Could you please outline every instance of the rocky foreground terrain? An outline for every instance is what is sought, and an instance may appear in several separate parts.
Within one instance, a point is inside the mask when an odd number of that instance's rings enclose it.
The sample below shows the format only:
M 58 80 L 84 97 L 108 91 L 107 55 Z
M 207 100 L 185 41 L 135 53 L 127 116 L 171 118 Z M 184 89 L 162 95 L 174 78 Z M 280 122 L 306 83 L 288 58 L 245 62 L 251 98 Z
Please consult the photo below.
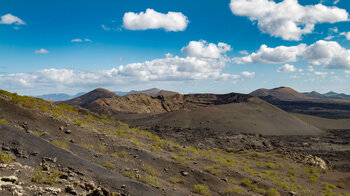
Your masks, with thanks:
M 144 130 L 135 126 L 131 126 L 104 114 L 95 113 L 79 106 L 58 105 L 36 98 L 21 96 L 0 90 L 0 195 L 265 195 L 269 196 L 284 195 L 350 195 L 350 179 L 349 166 L 345 163 L 349 160 L 348 129 L 337 132 L 329 131 L 319 135 L 297 136 L 270 135 L 221 131 L 214 132 L 209 128 L 202 127 L 194 128 L 184 128 L 172 126 L 154 126 Z

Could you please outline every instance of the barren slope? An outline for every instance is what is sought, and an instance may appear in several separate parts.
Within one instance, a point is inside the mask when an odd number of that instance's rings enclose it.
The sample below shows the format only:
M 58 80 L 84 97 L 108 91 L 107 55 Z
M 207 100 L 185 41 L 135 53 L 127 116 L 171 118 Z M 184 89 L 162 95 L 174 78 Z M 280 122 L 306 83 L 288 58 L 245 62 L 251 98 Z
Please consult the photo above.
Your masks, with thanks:
M 300 195 L 321 195 L 325 188 L 324 182 L 335 184 L 343 182 L 344 188 L 338 188 L 333 185 L 329 191 L 340 193 L 350 193 L 349 174 L 345 172 L 320 172 L 329 167 L 323 160 L 308 154 L 290 152 L 271 142 L 262 136 L 207 131 L 196 134 L 194 132 L 178 129 L 175 135 L 170 134 L 164 139 L 150 132 L 134 128 L 130 128 L 127 124 L 93 113 L 81 108 L 64 105 L 55 105 L 40 99 L 19 96 L 0 90 L 0 124 L 8 124 L 0 126 L 0 188 L 0 195 L 10 195 L 18 193 L 25 195 L 110 195 L 114 194 L 119 195 L 191 195 L 195 194 L 208 195 L 267 195 L 279 192 L 283 196 L 287 196 L 292 191 Z M 256 111 L 256 106 L 261 105 L 261 110 L 274 107 L 256 98 L 252 100 L 241 100 L 239 96 L 200 95 L 188 98 L 195 105 L 202 105 L 191 110 L 209 109 L 209 111 L 224 110 L 227 105 L 236 105 L 231 109 L 242 109 L 249 114 Z M 189 143 L 190 139 L 178 144 L 181 134 L 195 141 Z M 246 106 L 239 108 L 240 103 Z M 240 102 L 226 104 L 233 101 Z

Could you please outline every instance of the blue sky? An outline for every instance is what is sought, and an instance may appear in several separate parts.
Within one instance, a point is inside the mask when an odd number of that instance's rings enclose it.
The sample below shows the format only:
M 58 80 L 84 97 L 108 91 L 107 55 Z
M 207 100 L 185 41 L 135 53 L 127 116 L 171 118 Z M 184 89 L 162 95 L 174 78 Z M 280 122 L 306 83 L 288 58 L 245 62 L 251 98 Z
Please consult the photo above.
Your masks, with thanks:
M 350 29 L 349 22 L 350 2 L 343 0 L 338 1 L 330 0 L 275 0 L 238 0 L 212 1 L 208 0 L 188 1 L 183 0 L 173 1 L 128 1 L 110 0 L 98 1 L 94 0 L 54 1 L 34 0 L 30 1 L 12 0 L 3 0 L 0 7 L 0 88 L 22 94 L 35 95 L 62 92 L 72 94 L 100 87 L 118 91 L 138 90 L 155 87 L 177 91 L 182 93 L 197 92 L 211 92 L 216 93 L 239 92 L 247 93 L 259 88 L 272 88 L 280 86 L 289 86 L 300 91 L 317 91 L 326 92 L 331 90 L 350 94 Z

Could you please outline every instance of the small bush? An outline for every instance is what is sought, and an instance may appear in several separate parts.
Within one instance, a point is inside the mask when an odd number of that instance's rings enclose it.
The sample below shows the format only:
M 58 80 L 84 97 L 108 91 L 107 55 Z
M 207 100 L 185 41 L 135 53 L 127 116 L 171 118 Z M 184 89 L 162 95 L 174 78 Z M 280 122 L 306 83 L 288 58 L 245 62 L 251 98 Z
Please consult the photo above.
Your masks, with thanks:
M 185 158 L 177 155 L 171 155 L 171 158 L 175 160 L 176 162 L 181 163 L 185 163 Z
M 209 173 L 214 175 L 218 175 L 222 173 L 223 172 L 219 169 L 220 167 L 220 166 L 216 164 L 212 165 L 204 168 L 205 169 L 203 170 Z
M 211 194 L 209 189 L 208 186 L 207 186 L 203 184 L 195 184 L 197 185 L 193 185 L 193 187 L 192 192 L 195 193 L 206 196 L 210 196 Z
M 182 178 L 174 177 L 170 177 L 166 180 L 173 184 L 182 184 L 186 182 L 186 180 Z
M 229 187 L 225 189 L 224 194 L 231 194 L 240 195 L 244 194 L 244 189 L 242 187 L 238 186 L 232 186 L 234 187 Z
M 164 145 L 162 142 L 158 141 L 154 142 L 152 142 L 152 146 L 158 149 L 163 149 Z
M 295 177 L 296 176 L 296 172 L 291 170 L 289 171 L 288 172 L 288 176 L 291 177 Z
M 3 124 L 8 124 L 8 121 L 5 119 L 0 119 L 0 125 Z
M 116 152 L 111 154 L 112 157 L 120 159 L 125 162 L 128 162 L 130 159 L 130 154 L 124 150 L 118 153 L 119 152 Z
M 336 186 L 332 184 L 328 183 L 324 183 L 322 189 L 323 195 L 327 196 L 331 196 L 334 195 L 333 190 L 334 188 L 335 190 Z
M 277 189 L 273 188 L 271 188 L 266 192 L 266 196 L 280 196 L 280 194 Z
M 14 161 L 13 160 L 12 156 L 6 153 L 2 152 L 0 152 L 0 162 L 6 164 L 10 164 Z
M 240 184 L 245 187 L 247 187 L 251 186 L 252 182 L 251 180 L 247 178 L 244 178 L 240 180 Z
M 160 184 L 157 177 L 152 175 L 146 174 L 144 174 L 144 176 L 143 174 L 139 180 L 141 182 L 142 182 L 158 187 Z
M 61 175 L 62 174 L 57 171 L 53 170 L 45 171 L 43 171 L 41 167 L 37 167 L 35 170 L 34 174 L 31 180 L 36 183 L 51 184 L 49 185 L 57 183 L 58 179 Z
M 64 141 L 56 140 L 55 140 L 51 143 L 54 145 L 58 147 L 66 150 L 70 150 L 70 148 L 68 144 Z
M 338 182 L 336 186 L 341 189 L 345 189 L 345 184 L 341 182 L 339 182 L 339 184 Z
M 80 144 L 80 146 L 87 149 L 91 151 L 94 150 L 94 146 L 91 144 Z
M 103 164 L 103 166 L 109 169 L 114 169 L 117 167 L 111 162 L 107 161 L 107 162 Z
M 145 171 L 149 174 L 153 176 L 161 176 L 161 174 L 158 170 L 147 164 L 145 164 L 144 167 Z
M 276 166 L 274 163 L 270 162 L 269 161 L 266 165 L 266 167 L 270 169 L 274 169 Z
M 30 131 L 29 133 L 37 137 L 39 137 L 43 135 L 44 134 L 46 133 L 42 130 L 37 130 L 35 131 Z
M 124 173 L 124 177 L 125 176 L 131 179 L 137 179 L 136 173 L 133 171 L 125 171 Z
M 80 120 L 76 118 L 75 118 L 72 120 L 76 125 L 81 126 L 85 125 L 85 122 Z
M 319 181 L 319 176 L 312 175 L 308 177 L 308 178 L 311 183 L 315 183 Z

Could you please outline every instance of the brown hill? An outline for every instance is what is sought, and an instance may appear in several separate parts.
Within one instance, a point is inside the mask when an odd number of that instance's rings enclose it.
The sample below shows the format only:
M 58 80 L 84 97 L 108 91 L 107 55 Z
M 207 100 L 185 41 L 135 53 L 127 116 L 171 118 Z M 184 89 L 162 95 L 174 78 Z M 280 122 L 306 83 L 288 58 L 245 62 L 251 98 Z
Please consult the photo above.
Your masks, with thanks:
M 250 93 L 250 95 L 256 96 L 288 112 L 312 115 L 327 118 L 341 119 L 350 118 L 350 99 L 341 99 L 325 97 L 319 96 L 322 95 L 316 92 L 306 93 L 300 93 L 291 88 L 285 87 L 279 87 L 281 88 L 269 89 L 259 89 Z
M 177 94 L 179 94 L 179 93 L 171 91 L 163 90 L 156 88 L 152 88 L 150 89 L 139 91 L 137 91 L 133 90 L 128 93 L 128 95 L 135 94 L 146 94 L 152 96 L 157 96 L 161 95 L 166 96 Z
M 78 97 L 70 100 L 65 101 L 55 102 L 58 104 L 77 105 L 83 107 L 87 106 L 87 105 L 96 100 L 100 98 L 109 98 L 114 97 L 119 95 L 114 94 L 114 93 L 102 88 L 98 88 L 96 89 Z
M 322 131 L 315 127 L 311 126 L 291 115 L 255 97 L 248 95 L 233 93 L 221 95 L 209 94 L 198 94 L 163 96 L 154 97 L 144 94 L 129 95 L 122 97 L 116 97 L 96 100 L 85 108 L 98 113 L 102 113 L 127 122 L 135 126 L 140 126 L 144 128 L 149 128 L 155 126 L 162 126 L 186 128 L 207 128 L 214 132 L 227 131 L 234 133 L 257 133 L 267 135 L 316 135 L 321 133 Z
M 184 110 L 188 111 L 198 107 L 204 107 L 212 105 L 219 105 L 223 104 L 245 102 L 253 96 L 234 93 L 221 95 L 211 94 L 191 94 L 185 95 L 177 94 L 166 96 L 161 95 L 156 97 L 144 94 L 136 94 L 128 95 L 121 97 L 115 97 L 102 99 L 98 99 L 85 107 L 95 112 L 109 111 L 114 112 L 134 113 L 141 114 L 156 114 L 180 110 Z
M 287 87 L 278 87 L 280 88 L 268 89 L 259 89 L 252 92 L 249 94 L 258 97 L 270 97 L 281 100 L 289 101 L 302 100 L 309 99 L 309 97 L 308 97 L 303 94 L 298 92 L 291 88 Z

